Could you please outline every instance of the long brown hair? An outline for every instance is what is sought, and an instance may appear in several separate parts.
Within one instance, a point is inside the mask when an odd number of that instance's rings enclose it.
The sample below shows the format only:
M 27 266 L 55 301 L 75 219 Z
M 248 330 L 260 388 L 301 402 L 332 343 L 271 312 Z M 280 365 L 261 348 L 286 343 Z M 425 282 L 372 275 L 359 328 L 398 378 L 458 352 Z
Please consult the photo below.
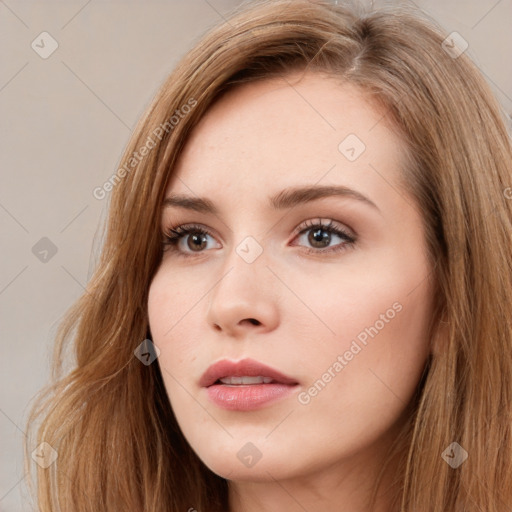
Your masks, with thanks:
M 25 446 L 26 469 L 31 469 L 31 450 L 46 441 L 59 456 L 48 468 L 37 467 L 37 501 L 40 511 L 145 511 L 228 510 L 228 482 L 210 471 L 190 448 L 177 425 L 157 364 L 144 365 L 133 353 L 150 334 L 147 313 L 148 289 L 161 257 L 160 214 L 166 185 L 189 134 L 215 100 L 239 84 L 306 70 L 324 72 L 359 87 L 369 100 L 382 108 L 383 118 L 405 141 L 408 149 L 402 184 L 421 212 L 437 290 L 431 327 L 432 353 L 408 422 L 391 451 L 404 454 L 402 470 L 397 474 L 396 501 L 398 511 L 447 512 L 473 511 L 503 512 L 512 508 L 512 323 L 512 150 L 502 111 L 485 80 L 466 53 L 454 52 L 454 41 L 433 20 L 409 8 L 385 8 L 375 11 L 324 1 L 251 1 L 203 37 L 175 68 L 136 127 L 109 187 L 111 201 L 102 254 L 85 293 L 69 310 L 56 335 L 52 383 L 36 397 L 27 426 L 38 435 Z M 468 453 L 468 459 L 455 469 L 441 456 L 454 441 Z M 64 350 L 69 344 L 73 350 L 73 368 L 66 372 Z

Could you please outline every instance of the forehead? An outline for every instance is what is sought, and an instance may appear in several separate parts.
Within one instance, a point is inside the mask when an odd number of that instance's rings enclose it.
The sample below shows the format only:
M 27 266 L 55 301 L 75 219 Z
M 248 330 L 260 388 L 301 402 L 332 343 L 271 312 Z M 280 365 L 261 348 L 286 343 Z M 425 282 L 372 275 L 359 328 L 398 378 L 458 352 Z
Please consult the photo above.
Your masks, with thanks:
M 168 192 L 201 195 L 243 190 L 250 191 L 256 186 L 263 187 L 269 194 L 292 184 L 316 183 L 324 176 L 331 182 L 348 186 L 360 184 L 379 169 L 391 178 L 399 166 L 399 156 L 403 147 L 402 141 L 388 128 L 383 110 L 368 101 L 358 88 L 318 73 L 309 73 L 244 84 L 230 91 L 218 100 L 206 113 L 193 131 L 178 161 L 168 185 Z M 368 194 L 372 187 L 366 183 Z

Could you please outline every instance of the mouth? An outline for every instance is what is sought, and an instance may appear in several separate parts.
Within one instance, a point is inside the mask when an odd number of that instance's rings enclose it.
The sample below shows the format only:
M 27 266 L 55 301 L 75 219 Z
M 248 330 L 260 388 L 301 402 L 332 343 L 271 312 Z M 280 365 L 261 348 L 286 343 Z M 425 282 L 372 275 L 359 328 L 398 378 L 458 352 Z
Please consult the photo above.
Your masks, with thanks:
M 266 384 L 276 383 L 277 381 L 270 377 L 258 376 L 231 376 L 229 377 L 225 377 L 217 380 L 214 384 L 222 384 L 232 386 Z
M 210 366 L 200 379 L 200 385 L 205 388 L 209 399 L 218 406 L 224 409 L 235 411 L 247 411 L 256 409 L 287 396 L 296 390 L 299 383 L 294 379 L 270 367 L 251 359 L 244 359 L 238 362 L 222 360 Z
M 240 361 L 236 362 L 225 359 L 217 362 L 210 366 L 202 376 L 199 383 L 201 387 L 208 387 L 214 384 L 235 385 L 246 385 L 269 384 L 275 383 L 289 385 L 299 384 L 296 380 L 282 373 L 277 370 L 252 359 L 247 358 Z

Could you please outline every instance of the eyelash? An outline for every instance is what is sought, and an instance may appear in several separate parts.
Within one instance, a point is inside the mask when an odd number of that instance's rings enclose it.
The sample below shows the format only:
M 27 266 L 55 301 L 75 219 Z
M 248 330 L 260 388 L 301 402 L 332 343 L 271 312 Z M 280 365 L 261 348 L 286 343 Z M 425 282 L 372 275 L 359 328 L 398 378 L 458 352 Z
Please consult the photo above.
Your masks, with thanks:
M 308 254 L 337 253 L 346 250 L 355 244 L 357 239 L 339 227 L 335 227 L 331 219 L 326 225 L 320 221 L 306 221 L 298 230 L 296 236 L 299 236 L 315 228 L 319 228 L 330 233 L 338 236 L 345 241 L 331 248 L 317 249 L 309 248 L 305 248 Z M 208 230 L 197 224 L 186 224 L 168 228 L 164 233 L 164 237 L 163 244 L 173 251 L 184 257 L 190 257 L 199 256 L 206 251 L 200 251 L 196 253 L 189 253 L 178 250 L 177 245 L 182 238 L 190 234 L 204 234 L 214 237 Z

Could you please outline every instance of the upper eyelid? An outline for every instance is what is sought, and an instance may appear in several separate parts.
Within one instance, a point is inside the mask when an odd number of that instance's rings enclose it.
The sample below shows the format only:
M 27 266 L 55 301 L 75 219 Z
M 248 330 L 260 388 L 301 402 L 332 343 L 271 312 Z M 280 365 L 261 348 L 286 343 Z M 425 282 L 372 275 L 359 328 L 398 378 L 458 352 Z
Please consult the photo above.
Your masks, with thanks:
M 303 231 L 319 225 L 325 228 L 342 231 L 351 236 L 355 238 L 356 236 L 355 231 L 346 224 L 331 218 L 327 217 L 315 217 L 315 218 L 301 222 L 294 230 L 295 234 L 299 234 Z
M 328 217 L 322 217 L 318 216 L 302 221 L 292 229 L 294 239 L 305 231 L 321 225 L 324 229 L 334 230 L 338 230 L 355 239 L 357 236 L 353 229 L 352 229 L 344 223 Z M 207 232 L 208 235 L 213 237 L 218 238 L 215 234 L 215 230 L 201 223 L 192 222 L 186 223 L 174 224 L 164 229 L 164 235 L 175 229 L 184 229 L 191 230 L 199 228 Z M 181 235 L 182 239 L 190 233 L 185 233 Z

